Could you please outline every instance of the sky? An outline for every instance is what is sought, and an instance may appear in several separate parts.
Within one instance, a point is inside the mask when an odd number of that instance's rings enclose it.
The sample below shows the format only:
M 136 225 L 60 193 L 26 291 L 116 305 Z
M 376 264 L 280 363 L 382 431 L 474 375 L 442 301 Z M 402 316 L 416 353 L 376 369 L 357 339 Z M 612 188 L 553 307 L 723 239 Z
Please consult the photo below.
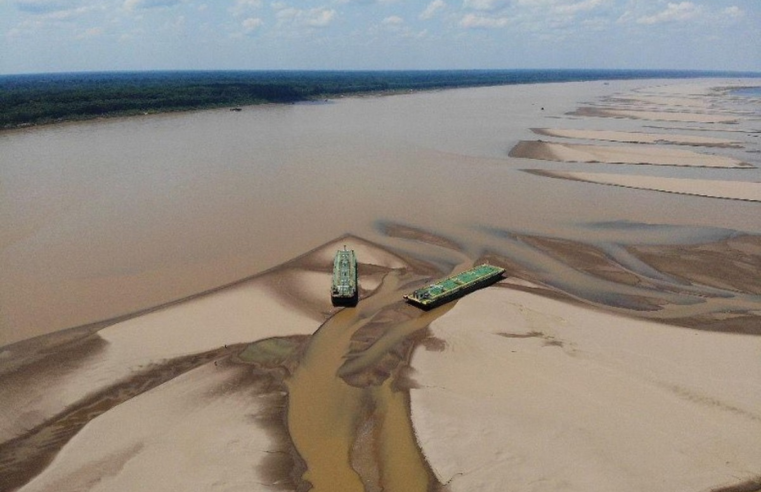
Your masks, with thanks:
M 571 68 L 632 69 L 681 69 L 761 71 L 761 0 L 422 0 L 0 0 L 0 74 L 129 70 L 305 69 L 315 70 Z

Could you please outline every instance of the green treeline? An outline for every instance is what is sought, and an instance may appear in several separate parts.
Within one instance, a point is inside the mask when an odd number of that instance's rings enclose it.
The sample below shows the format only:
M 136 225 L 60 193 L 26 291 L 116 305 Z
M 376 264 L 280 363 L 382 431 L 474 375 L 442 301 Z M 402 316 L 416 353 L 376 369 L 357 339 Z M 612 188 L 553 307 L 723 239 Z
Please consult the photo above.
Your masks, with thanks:
M 260 72 L 184 72 L 90 73 L 0 76 L 0 129 L 92 118 L 266 103 L 286 103 L 312 100 L 340 95 L 388 91 L 419 90 L 508 84 L 655 77 L 678 77 L 705 76 L 705 72 L 606 71 L 594 70 L 461 70 L 457 71 L 393 71 L 339 72 L 286 71 Z

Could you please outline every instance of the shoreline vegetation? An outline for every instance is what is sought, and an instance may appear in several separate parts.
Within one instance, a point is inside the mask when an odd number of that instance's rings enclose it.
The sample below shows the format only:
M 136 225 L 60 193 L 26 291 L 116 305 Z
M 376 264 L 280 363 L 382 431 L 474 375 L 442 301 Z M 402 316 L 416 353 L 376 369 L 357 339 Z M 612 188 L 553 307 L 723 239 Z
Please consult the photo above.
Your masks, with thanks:
M 73 121 L 275 103 L 290 103 L 314 101 L 335 97 L 472 87 L 537 83 L 664 78 L 735 77 L 759 77 L 758 73 L 734 72 L 655 70 L 541 70 L 355 71 L 214 71 L 116 72 L 14 75 L 0 76 L 0 130 L 4 130 Z

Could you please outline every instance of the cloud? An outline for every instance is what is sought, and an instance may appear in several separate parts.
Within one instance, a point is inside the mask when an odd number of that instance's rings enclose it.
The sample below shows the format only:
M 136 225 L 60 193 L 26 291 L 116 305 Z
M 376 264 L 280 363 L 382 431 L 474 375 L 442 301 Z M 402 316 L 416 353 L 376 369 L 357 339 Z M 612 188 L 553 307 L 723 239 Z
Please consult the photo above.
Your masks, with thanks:
M 228 10 L 234 15 L 239 16 L 243 15 L 252 10 L 258 9 L 262 7 L 262 0 L 236 0 L 235 4 Z
M 305 19 L 304 24 L 311 27 L 325 27 L 330 24 L 336 15 L 336 11 L 331 9 L 331 10 L 326 9 L 314 9 L 310 10 Z
M 298 26 L 317 28 L 323 28 L 328 26 L 336 18 L 336 11 L 322 7 L 310 9 L 300 9 L 287 7 L 283 4 L 273 4 L 273 8 L 277 9 L 276 16 L 278 20 L 278 24 L 282 25 L 288 23 Z
M 337 0 L 337 3 L 342 4 L 364 5 L 381 4 L 389 4 L 397 2 L 401 0 Z
M 435 16 L 437 12 L 446 7 L 446 4 L 444 0 L 433 0 L 423 11 L 419 16 L 420 19 L 425 20 L 430 19 Z
M 604 0 L 583 0 L 583 1 L 575 3 L 559 5 L 554 6 L 552 10 L 554 13 L 568 15 L 574 15 L 580 12 L 592 10 L 607 2 Z
M 736 6 L 732 6 L 726 8 L 722 10 L 722 14 L 729 17 L 735 18 L 739 18 L 744 16 L 744 12 L 743 10 Z
M 243 20 L 241 24 L 245 32 L 245 33 L 249 34 L 255 31 L 261 27 L 265 23 L 259 18 L 255 18 L 247 18 Z
M 76 39 L 82 40 L 84 39 L 88 39 L 101 36 L 104 32 L 104 29 L 101 27 L 93 27 L 86 30 L 76 35 Z
M 183 0 L 124 0 L 124 8 L 131 11 L 139 9 L 148 9 L 170 7 L 180 4 Z
M 509 19 L 506 17 L 492 17 L 477 15 L 471 13 L 466 15 L 460 20 L 459 25 L 464 28 L 469 29 L 494 29 L 506 27 L 509 23 Z
M 635 22 L 642 24 L 654 24 L 668 22 L 681 22 L 690 20 L 696 18 L 702 13 L 702 9 L 691 2 L 685 1 L 678 3 L 668 3 L 666 10 L 650 16 L 643 16 L 638 18 Z
M 492 12 L 504 8 L 508 2 L 505 0 L 464 0 L 463 7 L 474 10 Z
M 79 2 L 75 1 L 59 0 L 16 0 L 15 3 L 16 7 L 21 11 L 34 14 L 43 14 L 60 11 L 70 10 L 76 8 Z
M 382 22 L 383 25 L 400 25 L 404 23 L 404 21 L 401 17 L 397 16 L 390 16 L 383 19 Z

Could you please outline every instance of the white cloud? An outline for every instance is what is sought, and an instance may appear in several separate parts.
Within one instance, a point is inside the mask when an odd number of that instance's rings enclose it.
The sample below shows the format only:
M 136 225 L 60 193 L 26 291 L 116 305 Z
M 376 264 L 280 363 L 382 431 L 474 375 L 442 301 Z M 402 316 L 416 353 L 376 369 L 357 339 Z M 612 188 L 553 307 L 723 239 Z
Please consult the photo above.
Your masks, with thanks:
M 335 10 L 322 7 L 310 9 L 300 9 L 288 7 L 281 3 L 273 3 L 272 5 L 277 11 L 275 15 L 278 20 L 279 25 L 290 23 L 297 26 L 319 28 L 326 27 L 332 23 L 336 16 Z
M 432 0 L 419 16 L 420 19 L 425 20 L 430 19 L 436 15 L 436 13 L 446 7 L 446 4 L 444 0 Z
M 340 4 L 350 4 L 361 5 L 382 4 L 391 4 L 397 2 L 401 0 L 335 0 Z
M 101 27 L 94 27 L 85 30 L 77 35 L 76 34 L 76 39 L 82 40 L 102 36 L 105 30 Z
M 262 4 L 262 0 L 236 0 L 235 4 L 229 9 L 230 12 L 237 16 L 243 15 L 250 11 L 255 10 L 261 8 Z
M 574 15 L 579 12 L 593 10 L 606 2 L 606 0 L 582 0 L 584 1 L 568 4 L 557 5 L 553 7 L 553 12 L 559 14 L 570 15 Z
M 382 20 L 382 24 L 387 25 L 400 25 L 404 23 L 404 21 L 401 17 L 397 16 L 391 16 L 387 17 Z
M 247 18 L 243 20 L 241 24 L 245 32 L 249 34 L 259 29 L 265 23 L 259 18 L 250 17 L 252 18 Z
M 509 19 L 506 17 L 491 17 L 476 15 L 471 13 L 462 18 L 459 23 L 461 27 L 469 29 L 493 29 L 506 27 L 509 23 Z
M 744 16 L 744 12 L 743 10 L 736 6 L 732 6 L 726 8 L 722 10 L 722 14 L 729 17 L 735 18 L 739 18 Z
M 309 11 L 304 22 L 305 25 L 312 27 L 325 27 L 330 24 L 336 15 L 336 11 L 331 9 L 331 10 L 322 8 L 318 9 L 313 9 Z
M 485 11 L 492 12 L 501 9 L 506 6 L 507 2 L 506 0 L 464 0 L 463 6 L 472 10 Z
M 156 8 L 171 7 L 182 3 L 182 0 L 124 0 L 124 8 L 131 11 L 139 9 L 149 9 Z
M 642 24 L 654 24 L 668 22 L 681 22 L 690 20 L 699 16 L 702 12 L 702 8 L 689 1 L 685 1 L 678 3 L 668 3 L 666 10 L 650 16 L 643 16 L 638 18 L 636 22 Z
M 16 0 L 14 3 L 19 10 L 25 12 L 35 14 L 44 14 L 52 12 L 70 10 L 76 8 L 79 2 L 70 0 Z

